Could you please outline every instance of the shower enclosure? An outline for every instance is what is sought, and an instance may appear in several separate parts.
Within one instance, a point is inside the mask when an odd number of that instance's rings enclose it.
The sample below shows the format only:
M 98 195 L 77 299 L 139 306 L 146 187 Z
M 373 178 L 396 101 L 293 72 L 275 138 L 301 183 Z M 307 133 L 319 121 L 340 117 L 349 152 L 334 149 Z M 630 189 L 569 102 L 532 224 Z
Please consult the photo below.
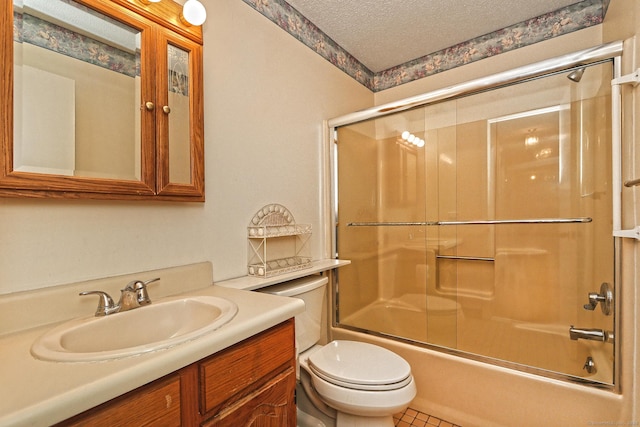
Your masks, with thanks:
M 532 77 L 526 76 L 489 88 L 434 97 L 398 112 L 380 112 L 371 118 L 345 118 L 332 126 L 337 255 L 352 262 L 339 270 L 335 300 L 336 326 L 390 337 L 475 359 L 534 373 L 605 386 L 614 382 L 614 328 L 615 246 L 612 234 L 612 129 L 611 84 L 614 62 L 608 58 Z

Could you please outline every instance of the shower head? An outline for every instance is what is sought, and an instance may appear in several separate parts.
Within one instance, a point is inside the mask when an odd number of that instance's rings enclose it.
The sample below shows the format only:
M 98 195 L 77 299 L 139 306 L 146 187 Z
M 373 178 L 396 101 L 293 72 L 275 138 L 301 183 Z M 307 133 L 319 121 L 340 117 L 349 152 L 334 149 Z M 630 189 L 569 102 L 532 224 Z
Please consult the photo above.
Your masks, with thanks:
M 580 82 L 581 79 L 585 71 L 585 67 L 584 67 L 573 70 L 567 77 L 569 79 L 577 83 Z

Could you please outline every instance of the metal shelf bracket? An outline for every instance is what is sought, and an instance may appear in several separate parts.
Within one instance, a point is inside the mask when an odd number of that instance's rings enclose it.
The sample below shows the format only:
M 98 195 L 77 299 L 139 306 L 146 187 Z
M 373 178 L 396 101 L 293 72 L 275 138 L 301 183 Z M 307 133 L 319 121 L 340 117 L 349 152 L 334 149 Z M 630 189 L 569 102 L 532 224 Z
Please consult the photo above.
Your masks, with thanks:
M 640 68 L 632 73 L 616 78 L 614 78 L 611 82 L 612 85 L 617 85 L 630 84 L 634 86 L 634 87 L 640 84 Z
M 636 240 L 640 240 L 640 226 L 636 226 L 636 227 L 632 229 L 622 230 L 614 230 L 613 235 L 615 237 L 631 238 L 635 238 Z

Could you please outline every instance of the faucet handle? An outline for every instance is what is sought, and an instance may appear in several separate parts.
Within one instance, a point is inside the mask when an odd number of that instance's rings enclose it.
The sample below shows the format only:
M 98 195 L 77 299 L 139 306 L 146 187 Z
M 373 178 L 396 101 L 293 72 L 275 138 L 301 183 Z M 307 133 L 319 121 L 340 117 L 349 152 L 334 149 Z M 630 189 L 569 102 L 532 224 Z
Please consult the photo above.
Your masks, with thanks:
M 612 310 L 613 300 L 613 291 L 609 283 L 603 282 L 600 288 L 600 293 L 592 292 L 588 294 L 588 303 L 583 306 L 584 309 L 589 310 L 594 310 L 599 302 L 604 315 L 610 315 Z
M 160 278 L 160 277 L 152 279 L 142 282 L 145 286 L 149 284 L 154 282 L 162 280 Z
M 149 284 L 160 280 L 160 278 L 155 278 L 145 281 L 135 280 L 129 283 L 125 286 L 125 290 L 135 291 L 137 299 L 139 305 L 146 305 L 151 303 L 151 302 L 146 286 Z
M 604 298 L 600 296 L 601 295 L 595 292 L 590 292 L 588 295 L 588 299 L 589 303 L 588 303 L 583 306 L 585 310 L 593 311 L 596 307 L 599 301 L 604 301 Z
M 95 316 L 104 316 L 112 313 L 118 310 L 118 307 L 108 293 L 101 291 L 87 291 L 79 293 L 80 296 L 91 295 L 98 295 L 99 299 L 98 306 L 95 313 Z

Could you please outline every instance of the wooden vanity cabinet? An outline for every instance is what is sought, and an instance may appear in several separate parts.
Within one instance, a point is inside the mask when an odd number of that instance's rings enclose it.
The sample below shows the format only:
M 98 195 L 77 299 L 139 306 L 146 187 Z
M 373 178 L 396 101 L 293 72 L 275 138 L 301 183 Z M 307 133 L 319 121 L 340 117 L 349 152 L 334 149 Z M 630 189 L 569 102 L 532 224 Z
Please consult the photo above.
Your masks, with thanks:
M 82 426 L 103 427 L 126 426 L 143 426 L 160 425 L 168 427 L 182 425 L 181 382 L 179 374 L 173 374 L 153 382 L 63 422 L 58 426 Z
M 215 356 L 200 363 L 200 407 L 207 426 L 236 426 L 240 425 L 279 426 L 295 426 L 295 406 L 292 401 L 295 388 L 295 340 L 293 324 L 290 320 L 291 325 L 284 324 L 268 330 L 257 336 L 219 353 Z
M 234 427 L 243 426 L 266 427 L 296 427 L 296 409 L 294 397 L 296 380 L 295 373 L 294 321 L 291 319 L 182 369 L 63 422 L 59 426 L 143 426 L 152 425 L 173 426 Z

